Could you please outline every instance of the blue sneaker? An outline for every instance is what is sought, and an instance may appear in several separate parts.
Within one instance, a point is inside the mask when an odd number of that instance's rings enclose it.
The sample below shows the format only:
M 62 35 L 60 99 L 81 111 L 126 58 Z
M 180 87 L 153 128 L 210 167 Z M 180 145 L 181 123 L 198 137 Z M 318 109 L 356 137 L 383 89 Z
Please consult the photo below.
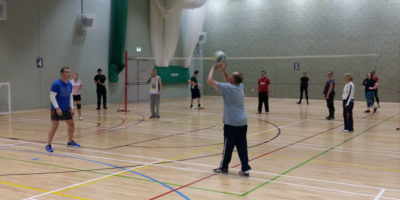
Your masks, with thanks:
M 70 141 L 72 142 L 68 142 L 67 145 L 71 147 L 80 147 L 80 145 L 74 141 Z
M 52 146 L 51 145 L 47 145 L 45 148 L 47 152 L 53 152 Z

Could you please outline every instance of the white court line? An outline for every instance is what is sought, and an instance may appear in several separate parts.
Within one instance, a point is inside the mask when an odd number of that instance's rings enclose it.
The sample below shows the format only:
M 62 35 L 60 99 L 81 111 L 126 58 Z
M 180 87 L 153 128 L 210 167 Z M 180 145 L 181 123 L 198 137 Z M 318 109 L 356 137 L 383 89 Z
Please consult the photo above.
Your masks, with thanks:
M 18 146 L 19 145 L 29 143 L 27 142 L 21 142 L 17 143 L 7 144 L 2 144 L 1 143 L 0 148 L 7 147 Z
M 85 181 L 80 183 L 78 183 L 68 186 L 58 189 L 47 192 L 41 194 L 26 198 L 23 200 L 31 200 L 34 198 L 36 198 L 44 196 L 50 194 L 67 189 L 84 184 L 109 177 L 120 174 L 127 171 L 131 171 L 137 168 L 140 168 L 148 165 L 152 165 L 154 163 L 148 163 L 144 165 L 143 165 L 128 169 L 122 171 L 107 175 L 90 180 Z M 156 161 L 154 162 L 159 162 L 163 160 L 158 160 L 160 161 Z
M 363 188 L 376 189 L 382 189 L 379 187 L 377 187 L 362 185 L 346 183 L 341 182 L 331 181 L 316 179 L 301 177 L 286 175 L 282 175 L 282 177 L 285 177 L 297 179 L 313 181 L 327 183 L 342 185 L 357 187 Z M 126 160 L 116 159 L 98 156 L 93 156 L 81 154 L 70 153 L 62 152 L 65 154 L 79 155 L 85 157 L 99 158 L 100 159 L 116 161 L 131 163 L 140 164 L 144 165 L 149 163 L 147 163 L 136 161 Z M 180 167 L 168 166 L 164 164 L 152 164 L 152 165 L 161 167 L 166 168 L 184 170 L 182 171 L 202 172 L 206 173 L 211 174 L 211 172 L 190 168 L 182 168 Z M 216 166 L 211 165 L 201 164 L 182 161 L 174 161 L 172 162 L 178 163 L 195 165 L 208 167 L 212 168 Z M 253 170 L 251 170 L 252 173 L 270 175 L 275 176 L 280 174 L 274 173 L 257 171 Z M 25 149 L 29 149 L 36 150 L 38 149 L 26 147 L 15 146 L 15 147 Z M 392 189 L 385 189 L 391 191 L 400 192 L 400 190 Z M 239 169 L 231 168 L 229 169 L 239 171 Z M 153 163 L 157 163 L 156 160 L 155 162 L 151 162 Z M 158 159 L 161 160 L 166 160 L 164 159 Z
M 385 189 L 381 189 L 381 190 L 377 196 L 376 196 L 374 200 L 379 200 L 385 191 Z

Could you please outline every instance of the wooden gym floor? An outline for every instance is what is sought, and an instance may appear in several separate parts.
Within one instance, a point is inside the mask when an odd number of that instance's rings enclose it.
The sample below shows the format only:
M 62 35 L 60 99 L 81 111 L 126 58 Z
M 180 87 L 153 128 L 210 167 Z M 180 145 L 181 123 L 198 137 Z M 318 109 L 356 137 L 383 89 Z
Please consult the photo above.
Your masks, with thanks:
M 250 164 L 253 169 L 248 179 L 237 175 L 240 166 L 237 154 L 234 153 L 229 175 L 217 175 L 212 173 L 212 169 L 218 166 L 221 158 L 222 144 L 222 97 L 206 97 L 202 103 L 206 107 L 202 110 L 188 110 L 188 98 L 161 100 L 161 119 L 149 119 L 149 107 L 147 102 L 129 104 L 129 113 L 116 112 L 118 105 L 110 105 L 107 111 L 96 111 L 94 106 L 83 106 L 83 121 L 75 120 L 76 130 L 75 140 L 83 146 L 79 148 L 67 148 L 66 143 L 66 125 L 62 122 L 53 144 L 54 153 L 48 155 L 44 148 L 50 123 L 50 114 L 48 109 L 17 112 L 9 116 L 0 116 L 0 199 L 38 199 L 42 200 L 73 199 L 195 199 L 203 200 L 276 199 L 348 199 L 355 200 L 400 199 L 400 133 L 395 130 L 399 125 L 399 103 L 382 103 L 382 107 L 376 114 L 370 115 L 364 114 L 365 102 L 356 102 L 354 111 L 355 132 L 351 134 L 340 132 L 343 128 L 341 102 L 336 102 L 336 120 L 330 121 L 324 120 L 328 112 L 324 101 L 311 100 L 309 104 L 296 105 L 296 100 L 282 99 L 270 99 L 270 114 L 256 114 L 257 98 L 246 98 L 246 106 L 249 118 L 248 140 Z

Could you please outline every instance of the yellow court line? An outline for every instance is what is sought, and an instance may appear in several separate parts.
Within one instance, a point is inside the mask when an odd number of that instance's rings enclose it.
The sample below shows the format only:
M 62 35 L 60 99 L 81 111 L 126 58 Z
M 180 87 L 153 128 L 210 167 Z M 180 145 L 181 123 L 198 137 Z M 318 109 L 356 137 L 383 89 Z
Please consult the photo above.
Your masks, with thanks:
M 0 181 L 1 184 L 10 185 L 8 186 L 13 186 L 26 189 L 32 190 L 40 192 L 50 192 L 46 190 L 45 190 L 32 187 L 28 186 L 21 185 L 13 183 L 8 182 Z M 53 192 L 55 193 L 51 193 L 57 195 L 71 198 L 75 199 L 84 200 L 89 200 L 89 199 L 81 197 L 71 195 L 63 194 L 60 192 Z
M 174 157 L 155 163 L 156 164 L 159 164 L 176 160 L 192 155 L 202 152 L 210 150 L 220 146 L 223 146 L 223 144 L 218 144 L 212 146 L 203 148 L 195 151 L 178 156 Z M 106 177 L 92 181 L 87 182 L 82 184 L 77 185 L 73 187 L 69 188 L 59 191 L 57 192 L 63 192 L 67 191 L 81 187 L 94 183 L 111 178 L 116 177 L 116 175 L 111 175 L 113 176 Z M 269 132 L 275 130 L 275 128 L 273 128 L 265 131 L 248 136 L 248 138 L 254 137 L 257 136 L 268 133 Z M 153 164 L 151 164 L 136 168 L 132 171 L 135 171 L 153 166 L 155 164 Z M 122 175 L 129 172 L 130 171 L 126 171 L 126 172 L 119 173 L 118 175 Z

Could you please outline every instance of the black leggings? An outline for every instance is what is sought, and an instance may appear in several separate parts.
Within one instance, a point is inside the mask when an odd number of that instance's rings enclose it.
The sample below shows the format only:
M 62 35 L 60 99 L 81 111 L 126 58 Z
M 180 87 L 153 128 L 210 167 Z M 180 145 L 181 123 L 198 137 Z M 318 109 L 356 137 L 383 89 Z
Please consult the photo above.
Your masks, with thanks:
M 343 110 L 344 126 L 344 130 L 353 131 L 354 131 L 353 124 L 353 111 L 354 103 L 352 100 L 347 107 L 346 105 L 347 103 L 347 100 L 343 100 Z
M 331 92 L 328 98 L 329 99 L 326 99 L 328 110 L 329 108 L 329 117 L 334 117 L 335 108 L 334 107 L 334 99 L 335 93 Z
M 106 105 L 107 99 L 106 95 L 107 91 L 106 93 L 106 88 L 104 87 L 97 87 L 96 91 L 97 93 L 97 108 L 100 108 L 101 104 L 101 99 L 103 96 L 103 106 L 104 108 L 108 107 Z
M 305 94 L 307 102 L 308 104 L 308 88 L 306 87 L 300 87 L 300 98 L 299 102 L 301 102 L 303 97 L 303 92 L 305 92 Z
M 265 112 L 269 112 L 268 94 L 268 92 L 259 92 L 258 95 L 259 102 L 258 107 L 258 112 L 261 112 L 262 110 L 262 105 L 264 102 Z
M 379 105 L 379 100 L 378 93 L 378 89 L 376 89 L 375 92 L 375 98 L 378 105 Z

